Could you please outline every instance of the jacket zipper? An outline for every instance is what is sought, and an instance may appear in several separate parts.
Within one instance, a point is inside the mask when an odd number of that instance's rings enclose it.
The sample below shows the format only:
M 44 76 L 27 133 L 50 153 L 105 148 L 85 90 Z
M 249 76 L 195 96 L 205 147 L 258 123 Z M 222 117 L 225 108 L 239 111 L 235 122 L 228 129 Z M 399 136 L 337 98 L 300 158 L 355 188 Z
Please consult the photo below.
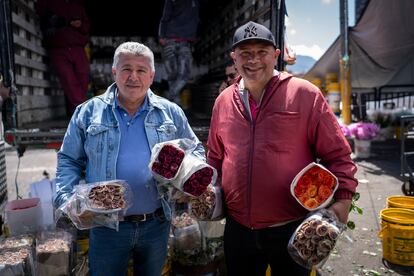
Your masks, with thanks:
M 251 205 L 252 203 L 251 202 L 252 194 L 251 196 L 252 186 L 252 169 L 254 152 L 254 148 L 255 130 L 255 122 L 252 117 L 251 120 L 251 128 L 250 126 L 251 132 L 251 137 L 252 137 L 250 145 L 249 160 L 249 174 L 248 193 L 248 205 L 249 207 L 248 212 L 249 224 L 251 229 L 254 229 L 252 225 L 251 212 L 252 207 Z

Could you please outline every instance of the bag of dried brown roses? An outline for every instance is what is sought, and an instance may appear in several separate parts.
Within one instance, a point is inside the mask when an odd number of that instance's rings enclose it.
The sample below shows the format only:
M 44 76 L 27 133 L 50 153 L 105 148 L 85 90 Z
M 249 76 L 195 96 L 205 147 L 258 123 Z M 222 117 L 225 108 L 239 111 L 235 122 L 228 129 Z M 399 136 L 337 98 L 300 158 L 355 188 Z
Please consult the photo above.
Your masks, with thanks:
M 306 268 L 311 269 L 314 267 L 320 267 L 325 263 L 333 249 L 341 233 L 345 230 L 346 226 L 339 221 L 334 213 L 326 209 L 320 209 L 320 210 L 310 213 L 308 217 L 299 225 L 290 239 L 288 245 L 288 252 L 296 262 Z
M 56 212 L 57 219 L 63 215 L 67 215 L 77 229 L 81 230 L 90 229 L 95 227 L 104 226 L 113 229 L 118 230 L 119 224 L 119 218 L 125 215 L 126 210 L 132 205 L 133 193 L 127 182 L 123 180 L 113 180 L 109 181 L 75 185 L 74 193 Z
M 191 198 L 189 204 L 190 214 L 198 220 L 202 221 L 213 220 L 220 220 L 223 218 L 222 197 L 222 192 L 220 186 L 214 186 L 210 184 L 207 188 L 201 195 L 197 197 Z

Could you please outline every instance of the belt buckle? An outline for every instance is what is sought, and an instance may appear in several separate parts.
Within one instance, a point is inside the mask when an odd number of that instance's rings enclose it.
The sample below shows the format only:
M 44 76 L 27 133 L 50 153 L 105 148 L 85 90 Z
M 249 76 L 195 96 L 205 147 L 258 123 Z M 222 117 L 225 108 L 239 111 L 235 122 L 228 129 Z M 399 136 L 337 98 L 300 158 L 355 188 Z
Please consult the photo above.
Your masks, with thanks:
M 143 222 L 147 220 L 147 215 L 145 214 L 142 215 L 143 217 L 144 218 L 138 221 Z

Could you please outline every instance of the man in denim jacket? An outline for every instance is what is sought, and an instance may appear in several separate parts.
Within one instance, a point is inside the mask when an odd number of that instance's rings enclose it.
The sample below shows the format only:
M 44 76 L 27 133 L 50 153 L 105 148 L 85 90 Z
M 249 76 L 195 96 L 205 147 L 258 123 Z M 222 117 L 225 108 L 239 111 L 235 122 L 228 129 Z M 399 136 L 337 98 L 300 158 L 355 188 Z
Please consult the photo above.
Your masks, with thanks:
M 153 53 L 147 46 L 135 42 L 127 42 L 120 45 L 115 52 L 112 71 L 115 81 L 103 95 L 94 98 L 77 107 L 68 127 L 61 149 L 58 154 L 57 179 L 56 177 L 57 193 L 55 203 L 58 207 L 71 196 L 74 186 L 78 184 L 83 170 L 86 170 L 86 183 L 118 179 L 126 180 L 132 188 L 134 195 L 133 205 L 127 210 L 125 220 L 120 222 L 118 231 L 103 227 L 91 229 L 90 234 L 89 257 L 90 275 L 126 275 L 129 257 L 133 255 L 135 275 L 160 275 L 165 261 L 171 214 L 171 210 L 162 194 L 158 192 L 154 180 L 148 167 L 152 147 L 157 143 L 180 138 L 189 138 L 197 144 L 195 154 L 204 158 L 204 148 L 190 127 L 183 111 L 177 105 L 157 96 L 149 89 L 155 74 Z

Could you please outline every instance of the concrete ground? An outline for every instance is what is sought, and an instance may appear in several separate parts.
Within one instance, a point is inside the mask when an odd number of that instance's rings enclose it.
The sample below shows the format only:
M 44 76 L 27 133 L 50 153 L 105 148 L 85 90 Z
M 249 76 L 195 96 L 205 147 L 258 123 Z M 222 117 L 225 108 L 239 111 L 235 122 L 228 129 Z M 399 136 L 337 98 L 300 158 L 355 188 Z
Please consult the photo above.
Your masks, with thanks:
M 381 226 L 380 211 L 386 207 L 387 197 L 394 195 L 403 195 L 401 188 L 403 182 L 400 177 L 400 147 L 398 139 L 385 142 L 377 142 L 372 145 L 372 154 L 371 158 L 364 160 L 355 160 L 357 164 L 358 168 L 357 176 L 359 183 L 357 190 L 361 196 L 357 204 L 363 211 L 362 215 L 354 213 L 350 213 L 350 220 L 354 221 L 356 225 L 355 230 L 346 230 L 343 235 L 337 243 L 335 250 L 320 271 L 320 275 L 414 275 L 414 269 L 393 266 L 391 270 L 383 264 L 382 257 L 382 241 L 378 236 Z
M 351 213 L 350 218 L 356 225 L 355 230 L 347 230 L 337 243 L 336 248 L 328 260 L 318 272 L 323 275 L 414 275 L 414 270 L 394 268 L 390 270 L 382 263 L 382 244 L 378 234 L 381 228 L 380 212 L 386 205 L 387 197 L 393 195 L 402 195 L 400 173 L 400 147 L 398 139 L 385 142 L 377 142 L 372 145 L 372 157 L 365 160 L 355 160 L 358 166 L 357 177 L 359 181 L 358 192 L 362 195 L 356 205 L 363 209 L 363 215 Z M 28 150 L 21 159 L 17 182 L 20 188 L 19 192 L 21 196 L 26 197 L 31 182 L 42 180 L 44 170 L 50 173 L 51 178 L 55 178 L 56 154 L 55 150 Z M 9 199 L 15 199 L 16 192 L 15 187 L 15 178 L 18 161 L 16 152 L 9 149 L 6 156 L 6 161 L 9 195 Z

